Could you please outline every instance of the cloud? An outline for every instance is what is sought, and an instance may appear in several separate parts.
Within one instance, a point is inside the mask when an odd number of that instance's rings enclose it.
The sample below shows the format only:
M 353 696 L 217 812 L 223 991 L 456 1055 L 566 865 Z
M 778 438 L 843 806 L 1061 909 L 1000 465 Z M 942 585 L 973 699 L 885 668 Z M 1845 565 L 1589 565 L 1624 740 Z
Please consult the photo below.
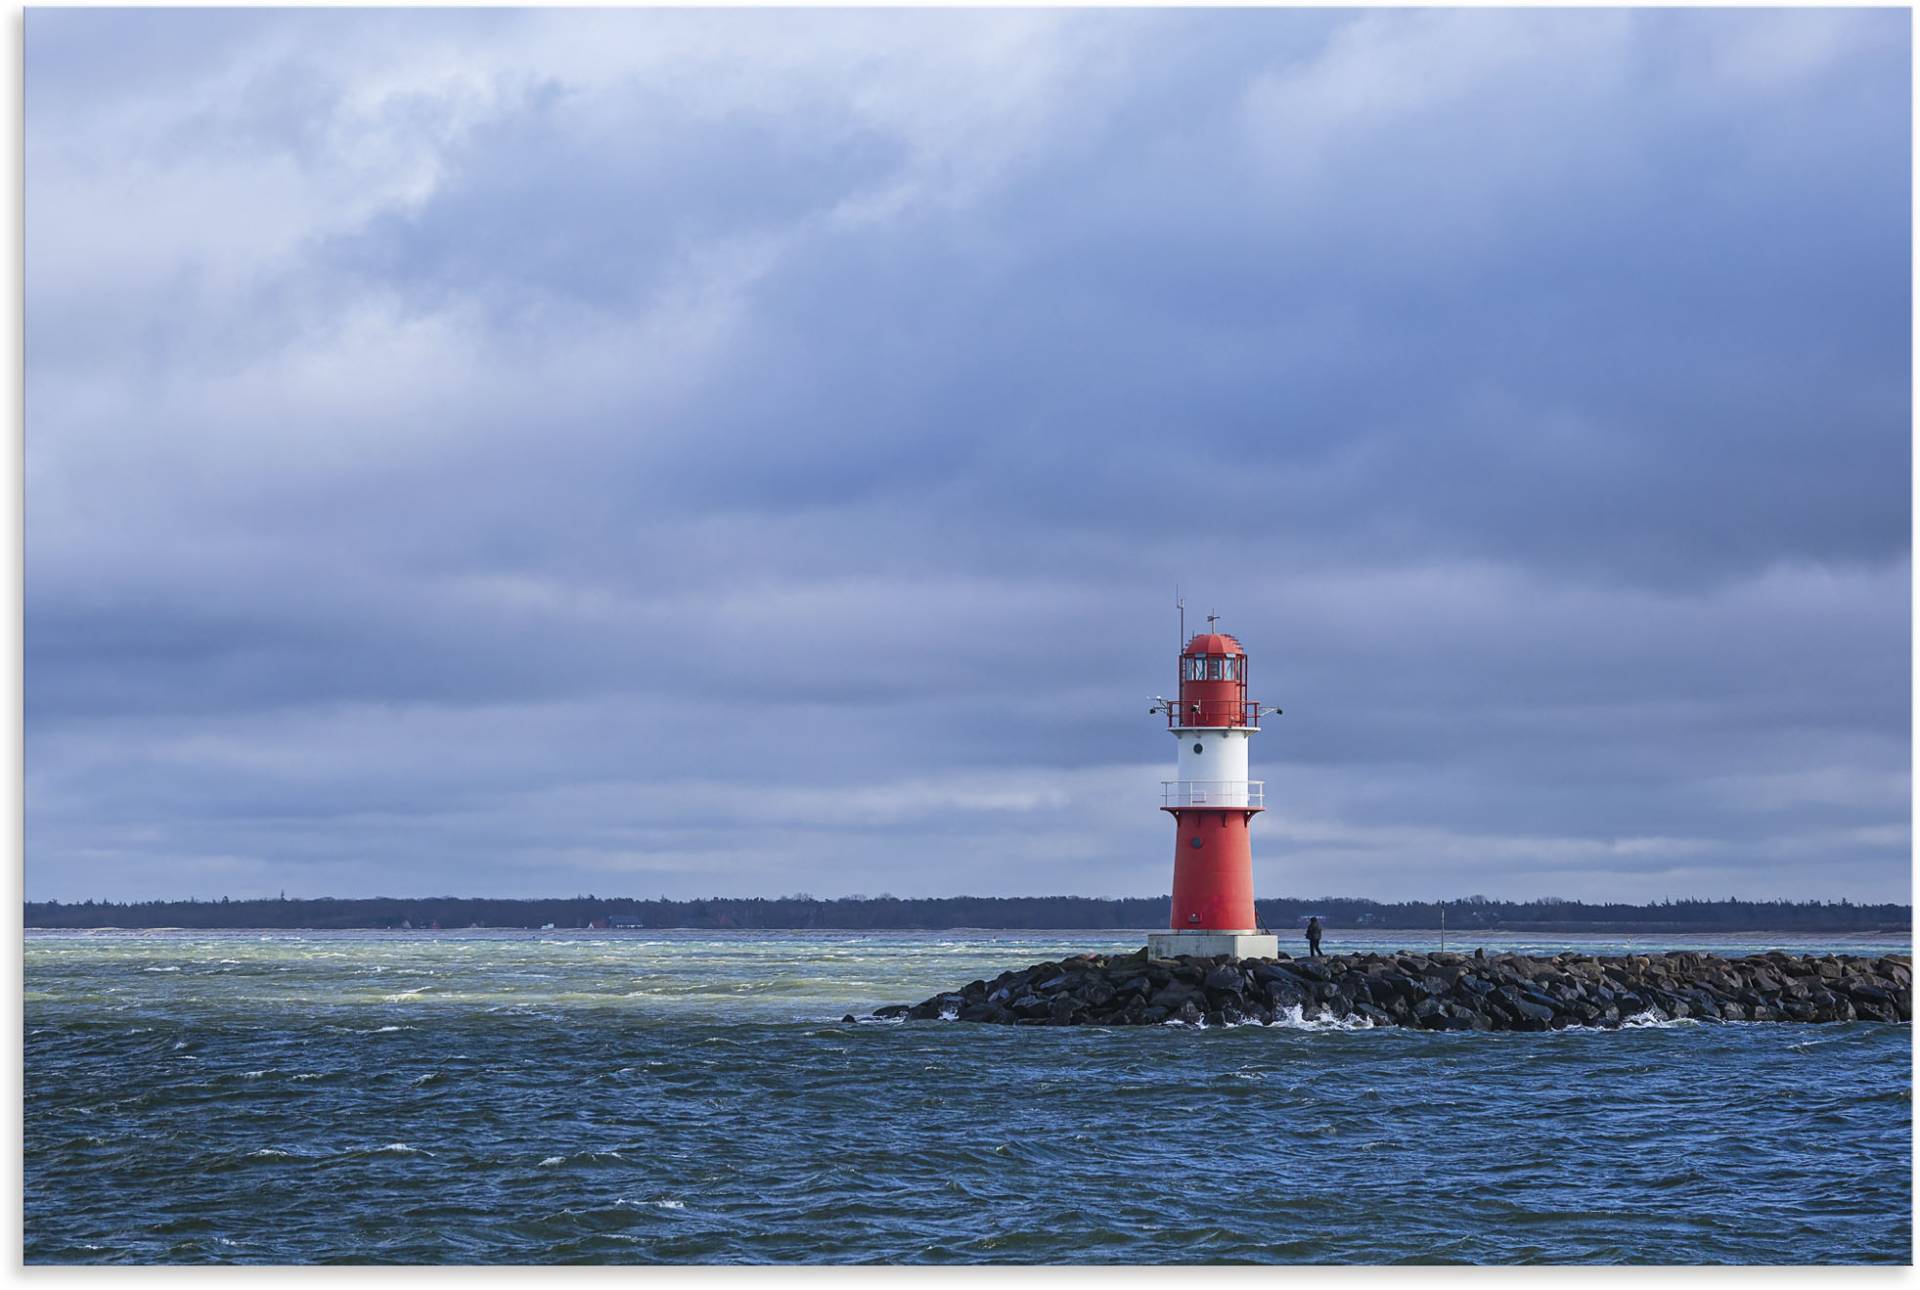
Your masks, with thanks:
M 1159 734 L 1143 700 L 1169 683 L 1173 586 L 1243 635 L 1263 694 L 1288 710 L 1255 750 L 1275 806 L 1261 825 L 1261 891 L 1446 896 L 1769 894 L 1901 898 L 1908 890 L 1910 210 L 1907 26 L 1886 12 L 114 13 L 34 12 L 27 23 L 26 651 L 28 892 L 36 896 L 591 890 L 1151 893 L 1167 883 Z

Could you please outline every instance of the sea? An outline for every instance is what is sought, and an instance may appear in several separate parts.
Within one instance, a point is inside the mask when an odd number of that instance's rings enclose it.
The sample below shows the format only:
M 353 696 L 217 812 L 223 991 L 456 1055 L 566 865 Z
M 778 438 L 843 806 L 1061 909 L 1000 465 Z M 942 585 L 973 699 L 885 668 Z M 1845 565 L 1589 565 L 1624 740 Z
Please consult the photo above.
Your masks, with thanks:
M 1137 949 L 1141 933 L 468 931 L 27 931 L 24 949 L 24 1256 L 26 1263 L 909 1263 L 1417 1263 L 1908 1264 L 1912 1255 L 1912 1039 L 1910 1026 L 1675 1023 L 1560 1033 L 1437 1033 L 1306 1023 L 1222 1027 L 1061 1028 L 841 1020 L 1066 954 Z M 1906 953 L 1908 937 L 1474 935 L 1449 949 Z M 1330 930 L 1327 950 L 1435 948 L 1437 936 Z

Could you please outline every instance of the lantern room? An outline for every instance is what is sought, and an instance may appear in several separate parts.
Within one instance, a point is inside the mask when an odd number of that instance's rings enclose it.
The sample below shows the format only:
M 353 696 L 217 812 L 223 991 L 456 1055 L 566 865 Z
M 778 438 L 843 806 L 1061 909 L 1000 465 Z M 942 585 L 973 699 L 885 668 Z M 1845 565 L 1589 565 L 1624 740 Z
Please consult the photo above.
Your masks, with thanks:
M 1216 727 L 1258 728 L 1258 706 L 1248 702 L 1247 654 L 1235 637 L 1223 633 L 1207 632 L 1194 635 L 1180 656 L 1180 687 L 1178 704 L 1168 706 L 1169 726 L 1176 729 Z

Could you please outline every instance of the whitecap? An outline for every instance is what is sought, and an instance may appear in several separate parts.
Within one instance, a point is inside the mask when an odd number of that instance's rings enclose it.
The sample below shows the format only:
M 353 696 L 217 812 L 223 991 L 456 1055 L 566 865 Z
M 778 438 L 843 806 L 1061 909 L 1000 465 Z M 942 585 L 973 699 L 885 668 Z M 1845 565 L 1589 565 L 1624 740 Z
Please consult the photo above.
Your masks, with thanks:
M 1668 1018 L 1650 1009 L 1623 1019 L 1620 1024 L 1620 1028 L 1671 1028 L 1681 1026 L 1691 1026 L 1699 1024 L 1698 1019 L 1692 1018 Z
M 539 1167 L 547 1167 L 565 1164 L 565 1157 L 556 1155 L 545 1158 L 539 1162 Z
M 432 1156 L 433 1153 L 416 1148 L 404 1143 L 390 1143 L 373 1150 L 370 1154 L 388 1154 L 421 1155 Z
M 1375 1023 L 1365 1017 L 1345 1017 L 1323 1016 L 1309 1019 L 1305 1017 L 1302 1005 L 1293 1005 L 1275 1016 L 1272 1025 L 1279 1028 L 1313 1031 L 1350 1031 L 1375 1029 Z

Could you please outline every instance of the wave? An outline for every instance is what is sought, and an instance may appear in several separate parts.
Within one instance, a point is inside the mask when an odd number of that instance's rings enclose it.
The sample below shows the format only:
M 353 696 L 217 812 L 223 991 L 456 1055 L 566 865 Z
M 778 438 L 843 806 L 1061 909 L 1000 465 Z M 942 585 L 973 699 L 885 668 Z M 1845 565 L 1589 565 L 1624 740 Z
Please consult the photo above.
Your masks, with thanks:
M 596 1165 L 611 1162 L 627 1163 L 629 1159 L 616 1150 L 583 1150 L 564 1155 L 554 1155 L 542 1159 L 537 1167 L 544 1168 L 568 1164 Z
M 1306 1018 L 1301 1005 L 1294 1005 L 1277 1014 L 1271 1025 L 1278 1028 L 1311 1031 L 1345 1031 L 1370 1030 L 1378 1028 L 1370 1019 L 1363 1017 L 1338 1017 L 1325 1015 L 1314 1018 Z
M 1662 1029 L 1696 1026 L 1700 1024 L 1699 1019 L 1689 1017 L 1685 1018 L 1669 1018 L 1652 1010 L 1647 1010 L 1622 1019 L 1620 1029 L 1643 1029 L 1647 1028 Z

